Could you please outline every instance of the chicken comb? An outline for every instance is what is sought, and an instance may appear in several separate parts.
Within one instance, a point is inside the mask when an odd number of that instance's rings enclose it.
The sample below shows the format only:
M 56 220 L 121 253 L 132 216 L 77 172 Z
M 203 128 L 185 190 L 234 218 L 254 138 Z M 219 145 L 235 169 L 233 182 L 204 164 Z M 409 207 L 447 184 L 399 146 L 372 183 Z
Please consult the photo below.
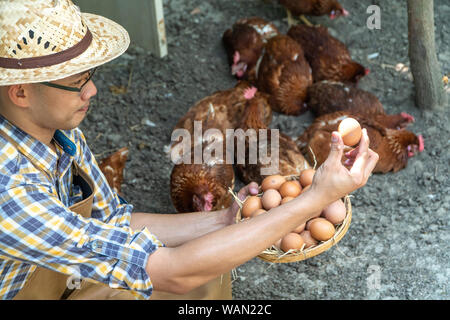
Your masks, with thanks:
M 238 51 L 235 51 L 234 55 L 233 56 L 233 64 L 237 64 L 238 63 L 240 59 L 240 55 Z
M 409 122 L 415 122 L 415 118 L 411 115 L 405 112 L 401 112 L 400 114 L 403 118 Z
M 424 139 L 422 135 L 420 134 L 418 135 L 419 145 L 419 152 L 425 151 L 424 150 Z
M 244 91 L 244 95 L 245 99 L 249 100 L 253 98 L 255 95 L 257 91 L 257 88 L 253 86 L 252 87 L 246 88 Z

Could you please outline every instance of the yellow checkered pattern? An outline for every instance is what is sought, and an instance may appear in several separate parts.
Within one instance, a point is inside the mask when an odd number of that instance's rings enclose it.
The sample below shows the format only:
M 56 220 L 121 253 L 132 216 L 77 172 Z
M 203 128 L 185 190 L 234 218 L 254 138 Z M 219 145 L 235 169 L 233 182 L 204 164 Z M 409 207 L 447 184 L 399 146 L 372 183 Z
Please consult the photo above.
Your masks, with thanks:
M 58 144 L 57 155 L 44 144 L 22 131 L 0 116 L 0 129 L 15 141 L 16 146 L 0 135 L 0 299 L 11 299 L 18 293 L 37 266 L 46 268 L 69 275 L 79 271 L 81 277 L 106 284 L 113 288 L 130 290 L 137 298 L 148 299 L 152 292 L 152 283 L 144 269 L 150 254 L 163 245 L 147 228 L 135 232 L 130 227 L 132 205 L 123 202 L 109 186 L 86 142 L 85 138 L 79 129 L 55 132 L 55 139 Z M 72 183 L 72 170 L 74 160 L 85 173 L 91 177 L 95 185 L 94 196 L 91 218 L 85 218 L 70 210 L 70 206 L 81 200 L 80 193 Z

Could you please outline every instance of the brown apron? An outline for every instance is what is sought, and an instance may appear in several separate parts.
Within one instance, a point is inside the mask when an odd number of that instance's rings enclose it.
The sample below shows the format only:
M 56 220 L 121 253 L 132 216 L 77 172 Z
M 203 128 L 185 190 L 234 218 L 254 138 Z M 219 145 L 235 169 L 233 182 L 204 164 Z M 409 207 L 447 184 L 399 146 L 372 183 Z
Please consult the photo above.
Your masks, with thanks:
M 14 298 L 16 300 L 55 300 L 59 299 L 78 300 L 133 300 L 137 299 L 129 291 L 121 289 L 114 289 L 104 284 L 96 282 L 90 282 L 86 280 L 81 281 L 79 288 L 75 289 L 68 289 L 69 276 L 52 270 L 41 267 L 36 267 L 36 269 L 27 281 L 24 286 Z M 190 300 L 208 300 L 219 299 L 228 300 L 232 298 L 231 279 L 229 272 L 197 288 L 186 294 L 182 295 L 171 294 L 166 292 L 154 291 L 150 299 L 157 300 L 175 300 L 179 299 Z M 94 192 L 94 184 L 91 178 L 87 174 L 82 171 L 74 161 L 74 172 L 79 174 L 74 176 L 74 182 L 79 183 L 83 190 L 83 195 L 90 194 L 81 201 L 69 207 L 70 210 L 86 218 L 90 218 L 91 214 Z M 0 130 L 0 134 L 13 144 L 17 149 L 17 143 Z

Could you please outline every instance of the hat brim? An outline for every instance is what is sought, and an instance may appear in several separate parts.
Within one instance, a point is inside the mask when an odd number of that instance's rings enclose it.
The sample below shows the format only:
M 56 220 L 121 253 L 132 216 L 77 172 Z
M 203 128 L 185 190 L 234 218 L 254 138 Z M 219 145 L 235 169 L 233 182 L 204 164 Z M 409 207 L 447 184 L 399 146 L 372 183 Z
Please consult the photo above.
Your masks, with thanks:
M 104 64 L 118 57 L 126 51 L 130 43 L 130 39 L 128 33 L 122 26 L 115 22 L 102 16 L 88 13 L 82 13 L 83 19 L 91 32 L 93 37 L 90 45 L 87 50 L 80 55 L 66 62 L 47 67 L 31 69 L 14 69 L 0 68 L 0 86 L 19 84 L 34 83 L 49 81 L 53 81 L 65 78 Z

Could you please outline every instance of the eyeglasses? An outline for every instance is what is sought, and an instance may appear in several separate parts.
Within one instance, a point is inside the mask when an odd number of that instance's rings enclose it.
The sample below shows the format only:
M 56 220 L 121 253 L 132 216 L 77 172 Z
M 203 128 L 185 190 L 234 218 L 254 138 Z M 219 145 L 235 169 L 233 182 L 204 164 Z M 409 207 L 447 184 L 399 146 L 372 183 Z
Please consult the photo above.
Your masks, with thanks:
M 94 74 L 97 69 L 98 68 L 94 68 L 87 71 L 86 70 L 87 76 L 86 74 L 87 78 L 79 88 L 75 87 L 66 86 L 49 82 L 41 82 L 40 84 L 50 87 L 56 88 L 68 91 L 77 92 L 82 92 L 83 89 L 89 81 L 90 81 Z

